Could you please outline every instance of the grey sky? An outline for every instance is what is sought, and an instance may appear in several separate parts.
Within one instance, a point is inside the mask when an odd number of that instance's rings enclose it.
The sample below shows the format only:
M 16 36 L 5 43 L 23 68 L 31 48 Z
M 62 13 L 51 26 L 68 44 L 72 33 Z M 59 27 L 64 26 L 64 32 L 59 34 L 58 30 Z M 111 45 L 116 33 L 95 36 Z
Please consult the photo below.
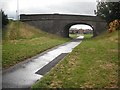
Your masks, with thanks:
M 42 13 L 49 14 L 57 13 L 64 14 L 71 14 L 86 15 L 94 15 L 94 11 L 96 8 L 96 0 L 19 0 L 19 13 L 22 14 L 44 14 Z M 6 12 L 4 13 L 8 14 L 9 18 L 14 18 L 12 17 L 16 18 L 17 2 L 17 0 L 0 0 L 0 8 L 1 8 Z

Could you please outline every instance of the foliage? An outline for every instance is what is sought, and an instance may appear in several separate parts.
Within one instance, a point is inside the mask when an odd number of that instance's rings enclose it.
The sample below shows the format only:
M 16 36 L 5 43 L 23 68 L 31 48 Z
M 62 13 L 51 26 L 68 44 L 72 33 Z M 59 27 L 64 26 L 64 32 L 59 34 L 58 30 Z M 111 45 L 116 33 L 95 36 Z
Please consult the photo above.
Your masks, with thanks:
M 97 16 L 99 16 L 106 20 L 107 22 L 108 23 L 116 19 L 118 19 L 119 21 L 120 17 L 120 2 L 107 2 L 103 1 L 105 2 L 99 1 L 97 5 L 97 13 L 96 11 Z
M 1 10 L 0 13 L 1 16 L 2 14 L 2 28 L 3 28 L 7 25 L 9 21 L 7 16 L 4 12 L 4 11 Z
M 115 20 L 109 23 L 109 29 L 108 30 L 110 33 L 117 30 L 120 30 L 120 20 Z

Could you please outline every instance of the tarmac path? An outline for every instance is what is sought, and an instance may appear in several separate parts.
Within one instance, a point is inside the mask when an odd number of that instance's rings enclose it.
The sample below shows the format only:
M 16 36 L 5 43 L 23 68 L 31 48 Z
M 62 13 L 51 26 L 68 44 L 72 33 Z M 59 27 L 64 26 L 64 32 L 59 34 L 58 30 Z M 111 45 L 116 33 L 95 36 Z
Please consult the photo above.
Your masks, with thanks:
M 72 52 L 73 48 L 74 48 L 79 45 L 82 41 L 83 37 L 84 38 L 83 36 L 79 36 L 78 38 L 70 42 L 68 42 L 64 44 L 58 46 L 48 50 L 38 55 L 24 61 L 4 71 L 3 70 L 2 77 L 2 88 L 30 88 L 31 86 L 32 85 L 38 80 L 43 77 L 43 75 L 50 71 L 51 69 L 52 68 L 61 60 L 69 53 Z

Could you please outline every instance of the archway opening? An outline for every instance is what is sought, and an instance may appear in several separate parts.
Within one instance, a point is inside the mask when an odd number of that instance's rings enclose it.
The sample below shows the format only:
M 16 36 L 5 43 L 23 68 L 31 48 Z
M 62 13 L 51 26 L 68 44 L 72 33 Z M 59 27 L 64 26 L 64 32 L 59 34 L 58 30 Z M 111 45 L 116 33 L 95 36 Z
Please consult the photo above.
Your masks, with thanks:
M 89 25 L 83 24 L 74 24 L 76 25 L 71 25 L 71 27 L 69 29 L 69 37 L 72 38 L 76 38 L 80 36 L 85 36 L 83 37 L 89 38 L 93 37 L 93 27 Z

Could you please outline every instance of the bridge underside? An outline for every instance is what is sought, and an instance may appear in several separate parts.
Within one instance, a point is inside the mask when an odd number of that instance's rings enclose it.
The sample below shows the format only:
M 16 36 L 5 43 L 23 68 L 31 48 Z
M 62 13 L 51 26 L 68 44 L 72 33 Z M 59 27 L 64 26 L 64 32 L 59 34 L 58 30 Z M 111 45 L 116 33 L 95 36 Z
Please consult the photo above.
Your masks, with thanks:
M 42 30 L 53 34 L 57 34 L 57 35 L 65 37 L 69 37 L 69 28 L 73 25 L 79 24 L 83 24 L 91 26 L 93 29 L 93 36 L 96 36 L 103 32 L 106 28 L 106 22 L 102 20 L 97 17 L 97 19 L 95 16 L 91 16 L 87 17 L 89 16 L 72 15 L 73 16 L 69 15 L 59 15 L 59 14 L 57 15 L 52 14 L 48 15 L 47 16 L 45 15 L 41 16 L 43 15 L 36 15 L 38 16 L 32 15 L 21 15 L 21 21 L 25 22 Z

